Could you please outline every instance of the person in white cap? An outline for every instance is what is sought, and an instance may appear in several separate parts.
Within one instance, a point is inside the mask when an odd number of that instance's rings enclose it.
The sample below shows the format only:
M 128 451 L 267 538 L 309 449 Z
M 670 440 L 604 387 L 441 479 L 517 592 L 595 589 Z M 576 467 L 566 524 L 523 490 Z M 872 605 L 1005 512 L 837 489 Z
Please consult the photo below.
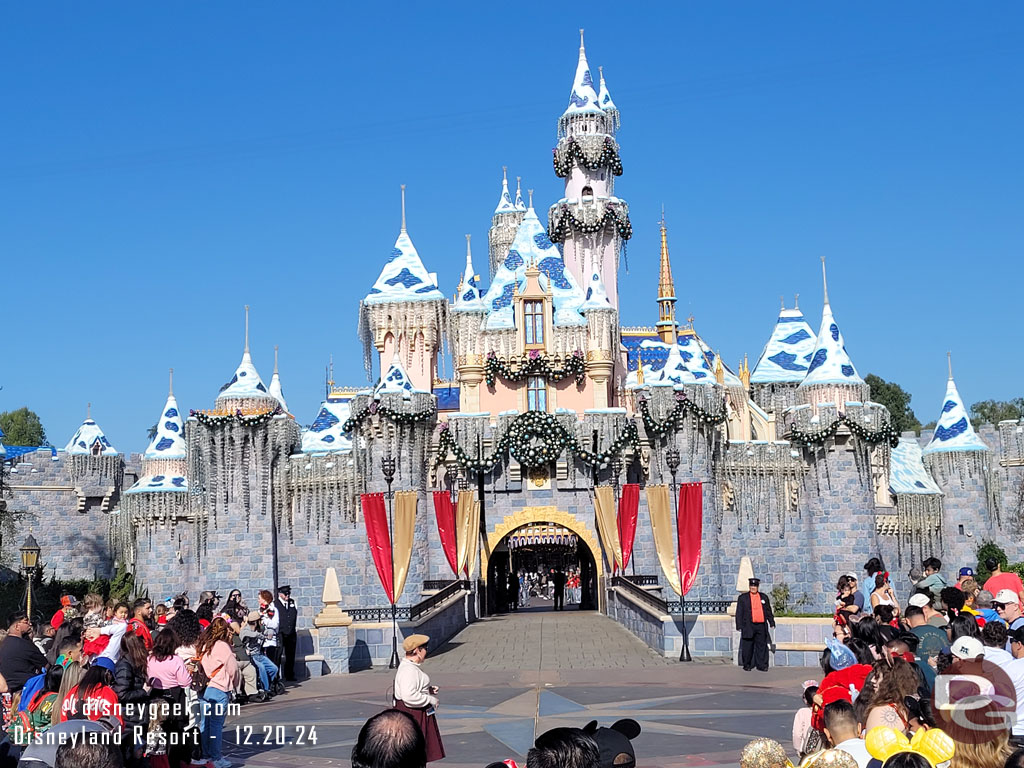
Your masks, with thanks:
M 437 687 L 430 684 L 430 679 L 420 668 L 427 655 L 427 647 L 430 637 L 420 634 L 414 634 L 404 638 L 403 647 L 406 656 L 399 664 L 394 683 L 394 707 L 410 715 L 418 724 L 426 742 L 427 762 L 444 759 L 445 753 L 435 715 L 435 710 L 438 704 Z
M 1008 626 L 1011 631 L 1024 626 L 1024 613 L 1022 613 L 1018 597 L 1014 591 L 1010 589 L 1002 589 L 994 596 L 993 605 L 999 616 Z
M 924 616 L 924 623 L 940 628 L 944 628 L 948 623 L 947 618 L 942 614 L 933 608 L 930 594 L 926 592 L 915 592 L 908 600 L 908 606 L 920 608 L 923 612 Z
M 957 639 L 950 647 L 950 652 L 954 657 L 964 661 L 978 661 L 984 658 L 984 647 L 980 640 L 969 636 L 964 636 Z

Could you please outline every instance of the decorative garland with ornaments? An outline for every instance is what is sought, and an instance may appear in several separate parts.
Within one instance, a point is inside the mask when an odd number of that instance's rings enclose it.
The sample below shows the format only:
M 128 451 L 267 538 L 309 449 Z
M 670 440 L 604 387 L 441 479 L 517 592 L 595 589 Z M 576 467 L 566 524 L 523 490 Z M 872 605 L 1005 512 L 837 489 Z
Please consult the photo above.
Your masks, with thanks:
M 784 436 L 791 442 L 798 445 L 822 445 L 829 439 L 834 437 L 841 425 L 846 425 L 852 434 L 865 442 L 873 445 L 887 442 L 892 449 L 899 444 L 900 434 L 891 424 L 887 424 L 878 430 L 871 430 L 844 415 L 840 417 L 830 425 L 816 432 L 806 432 L 794 427 Z
M 568 139 L 564 150 L 560 152 L 558 148 L 553 149 L 553 164 L 556 175 L 560 178 L 565 178 L 570 174 L 574 160 L 580 167 L 593 171 L 597 170 L 603 167 L 608 167 L 614 175 L 619 176 L 623 175 L 623 167 L 616 144 L 610 137 L 606 137 L 600 153 L 593 159 L 589 158 L 581 145 L 574 139 Z
M 563 243 L 572 232 L 583 234 L 594 234 L 603 230 L 610 226 L 614 226 L 622 240 L 629 240 L 632 236 L 632 226 L 628 216 L 621 214 L 616 208 L 608 207 L 602 216 L 590 224 L 577 219 L 568 206 L 563 204 L 557 222 L 548 234 L 550 240 L 555 243 Z
M 279 406 L 271 410 L 255 413 L 246 413 L 240 409 L 228 414 L 213 414 L 202 411 L 190 410 L 190 417 L 195 418 L 197 422 L 208 427 L 219 427 L 237 423 L 246 426 L 256 426 L 267 423 L 273 418 L 283 413 L 283 409 Z
M 605 448 L 596 452 L 585 449 L 573 435 L 551 414 L 538 411 L 528 411 L 518 416 L 498 441 L 492 455 L 477 459 L 470 457 L 455 439 L 447 424 L 441 425 L 437 463 L 442 463 L 450 451 L 461 468 L 478 472 L 492 470 L 506 451 L 526 469 L 533 469 L 545 466 L 555 461 L 567 450 L 584 463 L 593 468 L 605 467 L 612 458 L 619 455 L 628 447 L 639 450 L 639 440 L 638 431 L 634 422 L 628 421 L 622 433 Z
M 686 414 L 690 413 L 698 424 L 709 425 L 717 425 L 726 421 L 727 414 L 724 408 L 718 412 L 707 411 L 686 397 L 684 392 L 677 392 L 675 404 L 664 420 L 660 422 L 656 421 L 650 412 L 648 400 L 644 398 L 639 401 L 639 407 L 646 433 L 650 436 L 662 437 L 681 428 Z
M 558 364 L 559 358 L 552 359 L 542 355 L 535 349 L 526 354 L 506 360 L 498 357 L 493 351 L 488 354 L 485 366 L 485 379 L 488 387 L 493 387 L 498 377 L 516 383 L 523 381 L 532 376 L 543 376 L 546 381 L 556 383 L 573 376 L 578 386 L 585 382 L 586 370 L 585 358 L 580 350 L 574 351 L 559 368 Z
M 429 409 L 418 412 L 402 412 L 381 404 L 375 400 L 371 400 L 368 406 L 358 413 L 353 415 L 345 421 L 342 427 L 343 432 L 349 433 L 356 429 L 368 418 L 374 415 L 387 419 L 396 425 L 409 425 L 424 422 L 436 416 L 436 406 L 432 405 Z

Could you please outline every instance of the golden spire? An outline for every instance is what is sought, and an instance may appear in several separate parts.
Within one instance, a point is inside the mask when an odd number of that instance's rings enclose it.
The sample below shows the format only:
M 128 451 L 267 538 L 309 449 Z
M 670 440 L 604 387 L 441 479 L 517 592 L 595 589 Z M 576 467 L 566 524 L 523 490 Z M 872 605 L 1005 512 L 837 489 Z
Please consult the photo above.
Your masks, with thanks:
M 724 368 L 721 361 L 720 351 L 715 358 L 715 363 L 714 372 L 717 384 L 724 384 Z
M 333 391 L 335 387 L 334 375 L 333 366 L 333 354 L 329 355 L 328 378 L 328 382 L 329 391 Z
M 747 355 L 745 354 L 740 368 L 739 377 L 745 389 L 749 390 L 750 384 L 750 373 Z
M 661 243 L 658 294 L 659 316 L 658 331 L 663 343 L 675 343 L 675 305 L 676 299 L 667 242 L 667 232 L 663 205 L 660 225 Z

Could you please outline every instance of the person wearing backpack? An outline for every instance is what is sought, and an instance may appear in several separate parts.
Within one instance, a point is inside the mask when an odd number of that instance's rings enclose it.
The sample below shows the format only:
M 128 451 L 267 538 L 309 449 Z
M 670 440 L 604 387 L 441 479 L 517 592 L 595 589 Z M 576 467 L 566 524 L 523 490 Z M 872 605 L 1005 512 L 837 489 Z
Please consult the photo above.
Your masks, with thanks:
M 13 718 L 8 730 L 8 736 L 12 742 L 21 746 L 25 746 L 31 743 L 34 734 L 48 730 L 51 726 L 65 667 L 54 665 L 47 670 L 42 688 L 33 695 L 25 710 L 21 711 Z
M 215 768 L 230 768 L 232 763 L 222 756 L 223 730 L 230 694 L 238 685 L 240 678 L 237 662 L 231 646 L 231 629 L 225 620 L 218 615 L 200 636 L 197 646 L 197 670 L 193 678 L 193 687 L 197 686 L 203 714 L 201 728 L 202 762 L 212 762 Z

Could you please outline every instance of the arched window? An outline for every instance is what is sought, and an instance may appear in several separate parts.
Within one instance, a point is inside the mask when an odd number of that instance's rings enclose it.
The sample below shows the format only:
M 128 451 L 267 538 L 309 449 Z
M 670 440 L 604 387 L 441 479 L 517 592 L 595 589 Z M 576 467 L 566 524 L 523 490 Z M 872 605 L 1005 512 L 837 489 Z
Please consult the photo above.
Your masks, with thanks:
M 593 192 L 591 185 L 585 185 L 582 190 L 582 195 L 585 197 L 593 197 Z

